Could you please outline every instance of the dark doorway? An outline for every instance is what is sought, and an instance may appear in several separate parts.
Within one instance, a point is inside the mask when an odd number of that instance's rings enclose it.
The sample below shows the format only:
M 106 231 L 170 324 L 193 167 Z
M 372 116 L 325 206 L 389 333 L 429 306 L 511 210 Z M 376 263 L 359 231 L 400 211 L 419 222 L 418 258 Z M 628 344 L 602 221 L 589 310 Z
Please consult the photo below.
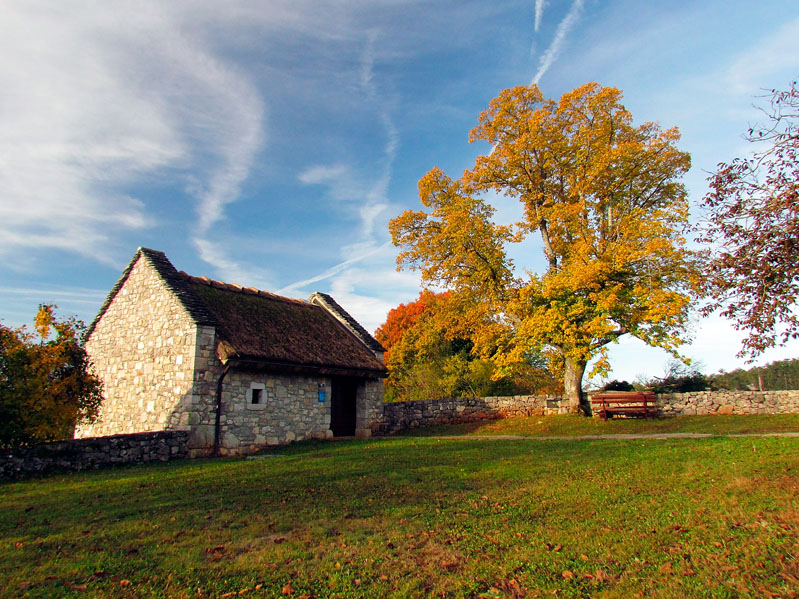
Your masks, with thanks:
M 331 429 L 334 436 L 354 436 L 356 427 L 356 400 L 358 383 L 357 379 L 347 378 L 334 378 L 332 381 L 331 404 Z

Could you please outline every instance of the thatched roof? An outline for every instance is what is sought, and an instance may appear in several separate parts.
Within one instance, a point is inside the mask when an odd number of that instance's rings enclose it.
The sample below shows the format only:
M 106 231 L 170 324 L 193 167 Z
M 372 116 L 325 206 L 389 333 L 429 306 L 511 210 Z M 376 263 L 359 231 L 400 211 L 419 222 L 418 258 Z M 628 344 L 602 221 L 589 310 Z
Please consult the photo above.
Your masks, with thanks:
M 336 308 L 335 315 L 325 306 L 280 296 L 253 288 L 247 288 L 178 272 L 162 252 L 140 248 L 87 332 L 88 336 L 123 284 L 137 259 L 142 256 L 151 263 L 197 324 L 216 326 L 218 344 L 217 353 L 223 362 L 232 362 L 249 367 L 291 372 L 313 372 L 374 377 L 385 377 L 386 369 L 373 352 L 383 348 L 329 296 L 325 296 Z M 351 321 L 358 329 L 347 325 Z

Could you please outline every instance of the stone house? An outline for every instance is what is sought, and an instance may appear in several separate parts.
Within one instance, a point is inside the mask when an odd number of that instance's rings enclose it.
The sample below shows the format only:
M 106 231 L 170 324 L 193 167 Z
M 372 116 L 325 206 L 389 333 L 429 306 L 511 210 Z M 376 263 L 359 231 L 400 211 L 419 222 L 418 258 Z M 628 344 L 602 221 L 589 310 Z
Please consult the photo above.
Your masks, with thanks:
M 164 430 L 188 430 L 191 455 L 211 454 L 234 455 L 300 439 L 340 436 L 369 436 L 378 426 L 382 416 L 384 367 L 382 346 L 327 294 L 315 293 L 305 302 L 257 290 L 179 273 L 163 252 L 140 247 L 86 332 L 86 348 L 106 391 L 98 422 L 77 428 L 76 438 Z

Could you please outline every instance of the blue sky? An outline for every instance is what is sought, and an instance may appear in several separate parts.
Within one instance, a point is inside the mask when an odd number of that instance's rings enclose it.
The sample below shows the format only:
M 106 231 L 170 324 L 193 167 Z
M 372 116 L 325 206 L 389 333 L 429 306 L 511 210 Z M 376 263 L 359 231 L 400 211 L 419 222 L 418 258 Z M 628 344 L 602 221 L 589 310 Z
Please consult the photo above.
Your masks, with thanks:
M 0 0 L 0 317 L 7 326 L 29 323 L 40 302 L 56 302 L 61 312 L 90 321 L 138 246 L 164 250 L 178 269 L 302 298 L 317 290 L 330 293 L 371 331 L 383 321 L 388 309 L 415 298 L 420 288 L 416 273 L 397 271 L 386 223 L 405 209 L 419 207 L 415 183 L 434 165 L 456 178 L 489 148 L 466 140 L 480 113 L 502 89 L 537 81 L 546 97 L 556 97 L 590 80 L 620 88 L 637 122 L 653 120 L 682 129 L 681 148 L 692 153 L 694 167 L 684 180 L 695 203 L 704 195 L 706 174 L 718 163 L 751 150 L 741 135 L 759 116 L 753 105 L 764 88 L 784 88 L 799 75 L 799 14 L 795 1 L 723 2 L 549 0 L 475 1 L 330 0 L 73 2 Z M 683 350 L 710 372 L 738 367 L 739 334 L 718 317 L 695 323 L 694 343 Z M 616 379 L 661 374 L 668 356 L 631 340 L 615 345 L 611 354 Z M 535 242 L 515 249 L 517 265 L 537 269 L 541 263 Z M 521 210 L 506 198 L 494 198 L 501 221 L 513 222 Z M 759 362 L 799 356 L 797 343 L 765 354 Z

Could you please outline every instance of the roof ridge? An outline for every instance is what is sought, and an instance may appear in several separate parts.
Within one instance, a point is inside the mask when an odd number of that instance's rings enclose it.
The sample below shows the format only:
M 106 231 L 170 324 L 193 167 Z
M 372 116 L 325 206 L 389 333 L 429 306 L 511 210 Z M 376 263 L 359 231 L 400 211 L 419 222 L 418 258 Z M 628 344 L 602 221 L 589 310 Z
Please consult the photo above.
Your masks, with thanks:
M 340 305 L 339 305 L 331 295 L 320 292 L 315 292 L 308 298 L 308 303 L 315 304 L 314 299 L 320 302 L 320 306 L 327 311 L 338 321 L 361 341 L 365 345 L 373 351 L 380 352 L 386 352 L 385 348 L 353 317 Z
M 241 285 L 232 283 L 228 283 L 210 278 L 206 276 L 194 276 L 180 270 L 178 274 L 190 283 L 201 284 L 211 287 L 228 291 L 250 295 L 254 295 L 288 303 L 297 304 L 305 306 L 312 304 L 304 300 L 283 296 L 266 291 L 253 287 L 245 287 Z

